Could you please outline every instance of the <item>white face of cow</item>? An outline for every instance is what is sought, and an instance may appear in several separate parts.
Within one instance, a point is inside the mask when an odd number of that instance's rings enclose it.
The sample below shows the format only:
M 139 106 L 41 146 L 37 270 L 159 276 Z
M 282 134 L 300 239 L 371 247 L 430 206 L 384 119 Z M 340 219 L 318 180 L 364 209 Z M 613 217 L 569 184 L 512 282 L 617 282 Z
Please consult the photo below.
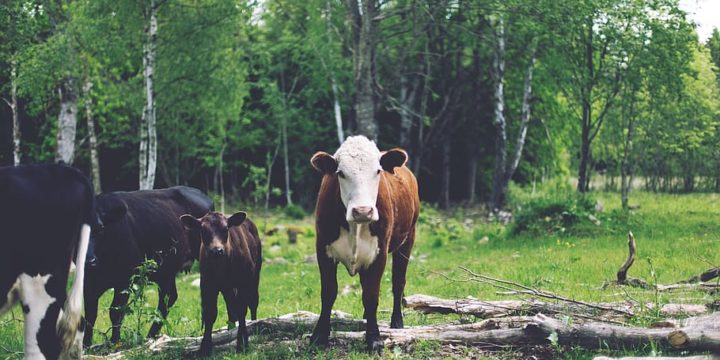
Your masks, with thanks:
M 382 153 L 378 149 L 375 143 L 363 136 L 354 136 L 346 139 L 334 156 L 321 152 L 315 154 L 311 161 L 316 170 L 328 174 L 336 174 L 340 187 L 341 199 L 346 208 L 346 220 L 350 223 L 356 223 L 360 224 L 373 222 L 379 220 L 379 213 L 376 206 L 381 175 L 382 171 L 394 172 L 394 167 L 403 166 L 407 159 L 407 154 L 402 149 L 395 149 Z

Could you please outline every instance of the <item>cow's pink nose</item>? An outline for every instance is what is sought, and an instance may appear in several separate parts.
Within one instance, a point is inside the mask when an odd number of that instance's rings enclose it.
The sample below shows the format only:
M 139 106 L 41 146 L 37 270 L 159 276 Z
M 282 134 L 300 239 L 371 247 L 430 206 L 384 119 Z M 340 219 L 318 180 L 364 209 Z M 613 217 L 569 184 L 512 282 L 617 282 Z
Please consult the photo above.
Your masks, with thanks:
M 352 215 L 354 220 L 357 221 L 362 222 L 366 222 L 372 220 L 373 212 L 373 207 L 367 206 L 360 206 L 352 209 Z

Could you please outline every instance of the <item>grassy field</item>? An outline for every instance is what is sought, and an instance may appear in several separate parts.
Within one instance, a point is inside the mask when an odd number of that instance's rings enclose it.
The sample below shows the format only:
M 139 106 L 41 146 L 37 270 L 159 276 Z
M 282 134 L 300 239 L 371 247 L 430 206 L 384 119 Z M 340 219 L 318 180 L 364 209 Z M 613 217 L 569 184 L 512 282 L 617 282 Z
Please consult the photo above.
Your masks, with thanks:
M 632 202 L 640 207 L 628 213 L 619 210 L 619 195 L 612 193 L 601 193 L 596 195 L 605 208 L 597 216 L 601 224 L 597 225 L 584 217 L 572 228 L 537 233 L 523 233 L 511 236 L 505 227 L 496 223 L 486 223 L 478 210 L 458 208 L 446 214 L 427 206 L 422 212 L 417 239 L 409 269 L 406 295 L 419 293 L 448 298 L 474 297 L 487 300 L 500 298 L 493 287 L 481 284 L 448 281 L 443 276 L 458 278 L 463 275 L 458 266 L 463 265 L 477 272 L 547 290 L 582 300 L 608 302 L 625 300 L 627 295 L 616 289 L 600 290 L 604 280 L 612 279 L 626 256 L 626 233 L 633 230 L 638 244 L 638 258 L 630 273 L 649 282 L 668 283 L 689 277 L 720 263 L 720 213 L 719 196 L 714 194 L 681 195 L 633 193 Z M 259 317 L 271 317 L 301 310 L 320 312 L 319 274 L 315 263 L 305 262 L 305 257 L 314 253 L 314 232 L 312 219 L 292 220 L 275 214 L 266 220 L 250 212 L 261 229 L 280 228 L 277 234 L 263 237 L 264 265 L 261 280 Z M 165 333 L 174 336 L 201 335 L 199 288 L 191 284 L 200 274 L 192 273 L 178 276 L 179 300 L 171 310 Z M 298 346 L 260 346 L 263 338 L 251 337 L 252 348 L 247 354 L 217 353 L 216 358 L 367 358 L 360 343 L 351 348 L 320 351 L 305 346 L 306 340 L 298 341 Z M 439 357 L 489 357 L 512 358 L 518 355 L 512 352 L 484 354 L 467 347 L 448 353 L 436 344 L 424 342 L 410 349 L 386 350 L 384 357 L 432 358 Z M 22 323 L 21 308 L 17 307 L 0 320 L 0 358 L 22 357 Z M 358 278 L 351 278 L 340 268 L 338 275 L 340 293 L 335 308 L 360 318 L 363 314 Z M 656 295 L 653 291 L 627 290 L 633 298 L 650 302 L 707 303 L 713 300 L 709 295 L 697 292 L 667 293 Z M 460 317 L 452 315 L 421 315 L 406 310 L 405 326 L 457 321 Z M 389 265 L 383 283 L 378 318 L 389 321 L 392 302 Z M 108 311 L 100 311 L 94 343 L 104 342 L 109 334 Z M 565 358 L 588 358 L 593 354 L 571 349 L 562 349 L 553 355 Z M 288 226 L 302 230 L 296 245 L 289 245 L 283 229 Z M 224 304 L 221 304 L 216 329 L 225 325 Z M 124 340 L 131 337 L 132 321 L 126 318 Z M 101 298 L 101 309 L 109 306 L 111 292 Z M 150 290 L 148 304 L 154 308 L 156 291 Z M 628 349 L 631 353 L 646 354 L 653 349 Z M 178 355 L 170 353 L 161 357 L 172 358 Z

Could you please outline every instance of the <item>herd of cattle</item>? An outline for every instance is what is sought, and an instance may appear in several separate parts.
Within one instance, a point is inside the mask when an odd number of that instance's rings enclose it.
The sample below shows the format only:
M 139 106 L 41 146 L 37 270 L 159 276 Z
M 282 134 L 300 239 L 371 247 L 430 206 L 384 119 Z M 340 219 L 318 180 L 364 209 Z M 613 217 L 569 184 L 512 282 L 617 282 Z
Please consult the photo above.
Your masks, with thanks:
M 120 340 L 123 309 L 129 299 L 126 290 L 137 267 L 150 258 L 159 265 L 149 278 L 159 285 L 158 310 L 164 318 L 177 299 L 176 274 L 195 260 L 199 260 L 201 276 L 201 306 L 204 331 L 200 353 L 206 355 L 212 352 L 212 328 L 217 316 L 217 297 L 222 292 L 228 311 L 229 321 L 239 321 L 237 351 L 244 350 L 249 341 L 245 320 L 249 308 L 253 320 L 257 317 L 262 251 L 258 229 L 243 211 L 228 217 L 214 210 L 213 201 L 199 190 L 182 186 L 156 190 L 94 194 L 89 180 L 80 171 L 62 164 L 0 167 L 0 247 L 0 316 L 19 302 L 24 314 L 25 358 L 30 359 L 82 358 L 82 348 L 91 345 L 100 296 L 109 289 L 115 289 L 110 314 L 113 343 Z M 321 281 L 321 313 L 310 342 L 324 347 L 329 342 L 331 310 L 337 295 L 337 263 L 343 263 L 351 277 L 359 273 L 366 324 L 366 345 L 375 352 L 382 349 L 377 320 L 379 289 L 388 254 L 392 254 L 392 288 L 394 299 L 390 327 L 403 328 L 401 305 L 408 262 L 415 237 L 415 228 L 420 206 L 416 179 L 406 166 L 407 153 L 399 148 L 381 152 L 373 142 L 361 136 L 347 138 L 334 155 L 319 151 L 311 159 L 312 166 L 323 175 L 316 206 L 316 249 Z M 151 325 L 148 337 L 158 336 L 163 322 L 159 320 Z M 72 286 L 66 291 L 73 261 L 76 269 Z M 81 314 L 84 299 L 84 321 Z

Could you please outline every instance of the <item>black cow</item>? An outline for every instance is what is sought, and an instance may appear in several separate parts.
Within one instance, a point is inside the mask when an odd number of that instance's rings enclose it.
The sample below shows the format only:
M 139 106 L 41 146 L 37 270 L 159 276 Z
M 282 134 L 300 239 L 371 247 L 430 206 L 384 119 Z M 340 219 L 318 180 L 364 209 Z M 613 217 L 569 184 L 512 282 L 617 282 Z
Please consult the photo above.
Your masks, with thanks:
M 63 165 L 34 165 L 0 168 L 0 253 L 0 314 L 7 312 L 17 301 L 21 303 L 25 319 L 25 359 L 81 358 L 82 354 L 81 343 L 75 341 L 77 335 L 81 335 L 81 312 L 83 292 L 84 262 L 92 227 L 95 223 L 94 196 L 89 180 L 76 169 Z M 76 275 L 69 296 L 65 293 L 73 254 L 77 265 Z
M 84 343 L 87 347 L 92 344 L 93 327 L 97 317 L 99 296 L 112 287 L 115 291 L 110 311 L 112 327 L 111 342 L 120 341 L 120 331 L 123 315 L 122 308 L 128 303 L 128 294 L 124 290 L 128 288 L 131 277 L 138 267 L 147 259 L 154 259 L 160 267 L 150 275 L 150 280 L 157 283 L 159 288 L 158 310 L 164 318 L 177 298 L 175 276 L 185 263 L 197 257 L 200 245 L 199 233 L 185 232 L 178 218 L 185 213 L 201 216 L 214 209 L 212 200 L 195 188 L 178 186 L 166 189 L 128 192 L 115 192 L 98 195 L 96 200 L 101 229 L 93 232 L 90 243 L 93 251 L 88 253 L 87 278 L 85 289 L 85 317 L 87 321 Z M 163 322 L 157 321 L 151 327 L 147 337 L 155 337 L 159 332 Z

